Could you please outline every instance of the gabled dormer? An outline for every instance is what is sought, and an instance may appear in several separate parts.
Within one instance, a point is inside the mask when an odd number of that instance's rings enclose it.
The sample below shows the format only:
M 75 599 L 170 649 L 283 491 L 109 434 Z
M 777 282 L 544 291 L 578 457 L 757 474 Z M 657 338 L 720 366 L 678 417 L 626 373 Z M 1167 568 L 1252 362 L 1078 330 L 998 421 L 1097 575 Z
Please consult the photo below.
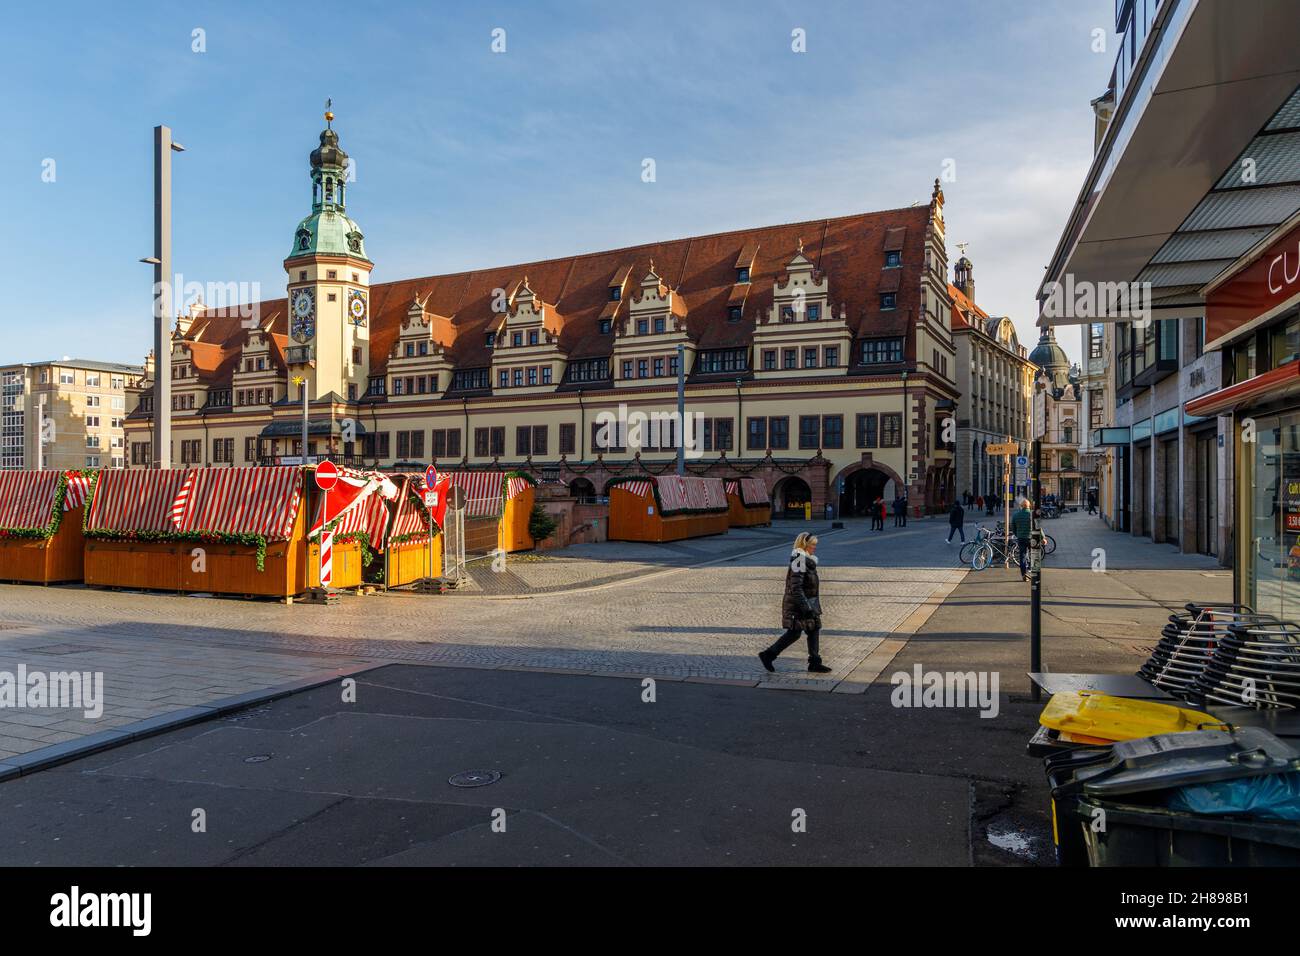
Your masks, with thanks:
M 261 323 L 245 332 L 240 353 L 233 369 L 231 381 L 232 403 L 235 408 L 246 407 L 257 408 L 272 405 L 283 396 L 282 378 L 273 353 L 273 344 L 270 329 L 275 316 L 267 316 Z
M 850 360 L 851 337 L 845 308 L 832 309 L 829 299 L 829 279 L 807 255 L 800 239 L 795 254 L 773 283 L 773 303 L 755 326 L 751 365 L 758 378 L 804 377 L 810 375 L 843 374 Z
M 450 350 L 455 338 L 455 327 L 449 318 L 427 310 L 428 297 L 422 300 L 417 294 L 410 304 L 389 354 L 388 364 L 388 402 L 399 404 L 442 393 L 449 386 L 453 367 Z
M 626 316 L 614 326 L 615 337 L 612 374 L 616 387 L 657 384 L 677 377 L 677 345 L 682 344 L 686 349 L 686 368 L 690 370 L 694 357 L 694 345 L 687 333 L 687 306 L 684 298 L 657 273 L 653 261 L 627 308 Z
M 560 335 L 564 325 L 564 317 L 554 307 L 535 294 L 526 275 L 507 299 L 507 309 L 500 323 L 496 326 L 492 351 L 491 384 L 496 394 L 551 390 L 562 380 L 565 367 L 566 353 L 560 346 Z

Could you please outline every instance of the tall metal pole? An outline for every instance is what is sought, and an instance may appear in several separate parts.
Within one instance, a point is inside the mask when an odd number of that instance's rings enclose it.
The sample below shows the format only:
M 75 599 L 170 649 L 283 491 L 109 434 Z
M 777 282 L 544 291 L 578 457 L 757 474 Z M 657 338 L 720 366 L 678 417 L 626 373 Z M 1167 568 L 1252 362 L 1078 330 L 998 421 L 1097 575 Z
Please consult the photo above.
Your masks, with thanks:
M 908 370 L 904 369 L 902 373 L 903 397 L 903 421 L 902 425 L 903 449 L 903 467 L 902 474 L 904 485 L 901 496 L 906 500 L 909 496 L 911 477 L 911 471 L 909 458 L 910 436 L 909 432 L 910 426 L 910 407 L 908 399 Z
M 155 361 L 153 394 L 155 422 L 153 456 L 154 467 L 167 470 L 171 464 L 171 438 L 170 407 L 171 397 L 170 330 L 172 258 L 171 239 L 171 152 L 184 148 L 173 143 L 170 127 L 157 125 L 154 129 L 155 160 L 154 179 L 154 255 L 152 261 L 154 269 L 154 353 Z
M 301 451 L 302 463 L 307 464 L 309 429 L 308 380 L 304 374 L 300 387 L 302 391 Z
M 684 456 L 685 448 L 686 419 L 685 408 L 685 393 L 684 344 L 677 344 L 677 395 L 678 427 L 681 433 L 678 437 L 677 446 L 676 472 L 679 476 L 685 474 L 685 460 Z

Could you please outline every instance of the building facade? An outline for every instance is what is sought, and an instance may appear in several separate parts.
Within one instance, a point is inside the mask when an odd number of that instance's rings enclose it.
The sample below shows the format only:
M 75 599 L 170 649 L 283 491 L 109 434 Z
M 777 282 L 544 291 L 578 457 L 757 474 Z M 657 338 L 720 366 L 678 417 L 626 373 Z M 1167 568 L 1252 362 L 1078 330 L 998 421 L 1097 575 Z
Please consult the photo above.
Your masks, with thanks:
M 1036 384 L 1043 396 L 1041 413 L 1043 421 L 1035 424 L 1040 443 L 1039 460 L 1041 494 L 1056 496 L 1064 505 L 1081 506 L 1087 501 L 1087 477 L 1082 469 L 1081 454 L 1081 372 L 1079 367 L 1071 364 L 1065 352 L 1056 340 L 1054 330 L 1050 327 L 1043 330 L 1039 342 L 1030 354 L 1030 361 L 1035 368 Z
M 1036 370 L 1019 340 L 1011 318 L 990 316 L 975 303 L 973 264 L 963 255 L 954 266 L 954 280 L 948 291 L 953 302 L 952 327 L 957 346 L 957 386 L 960 393 L 956 425 L 956 480 L 959 493 L 975 496 L 1001 495 L 1005 488 L 1005 462 L 1001 457 L 988 455 L 987 446 L 1012 441 L 1018 443 L 1022 455 L 1029 455 L 1031 436 L 1032 386 Z M 1023 492 L 1025 483 L 1012 478 L 1016 491 Z
M 681 424 L 651 431 L 634 427 L 637 415 L 668 417 L 676 410 L 679 366 L 685 377 L 685 408 L 698 438 L 686 464 L 695 473 L 764 477 L 779 515 L 860 513 L 876 497 L 906 492 L 914 507 L 944 508 L 954 493 L 953 452 L 941 429 L 956 408 L 956 349 L 952 330 L 941 188 L 936 180 L 928 205 L 702 236 L 518 265 L 374 284 L 366 238 L 345 205 L 347 159 L 330 121 L 310 159 L 312 207 L 292 235 L 285 298 L 217 311 L 196 303 L 177 321 L 170 353 L 159 372 L 172 376 L 173 461 L 190 466 L 229 466 L 317 456 L 374 468 L 409 468 L 435 460 L 443 468 L 523 468 L 596 496 L 614 476 L 673 469 Z M 148 467 L 153 412 L 147 380 L 126 426 L 130 465 Z M 308 422 L 307 448 L 301 447 L 304 405 Z
M 0 470 L 68 469 L 77 468 L 120 468 L 125 466 L 125 428 L 128 386 L 143 375 L 143 367 L 68 358 L 53 361 L 0 366 Z

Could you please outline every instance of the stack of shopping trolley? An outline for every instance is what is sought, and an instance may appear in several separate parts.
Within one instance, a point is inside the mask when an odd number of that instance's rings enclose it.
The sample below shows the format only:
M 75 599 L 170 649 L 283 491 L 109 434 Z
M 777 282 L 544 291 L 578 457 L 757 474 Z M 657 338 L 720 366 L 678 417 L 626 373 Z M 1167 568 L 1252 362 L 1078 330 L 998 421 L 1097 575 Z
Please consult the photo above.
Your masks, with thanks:
M 1209 702 L 1262 709 L 1300 707 L 1300 625 L 1236 604 L 1186 604 L 1184 612 L 1172 614 L 1152 655 L 1137 674 L 1175 697 L 1203 706 Z

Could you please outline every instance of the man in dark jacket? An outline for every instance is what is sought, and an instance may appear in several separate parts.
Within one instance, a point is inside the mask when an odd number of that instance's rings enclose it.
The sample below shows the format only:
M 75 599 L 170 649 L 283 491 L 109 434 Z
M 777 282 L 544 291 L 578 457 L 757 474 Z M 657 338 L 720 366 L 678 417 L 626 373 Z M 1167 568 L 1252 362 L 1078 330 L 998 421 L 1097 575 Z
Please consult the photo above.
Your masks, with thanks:
M 1016 511 L 1012 513 L 1010 529 L 1012 535 L 1016 538 L 1019 548 L 1019 563 L 1022 579 L 1027 579 L 1027 574 L 1031 533 L 1032 529 L 1032 516 L 1029 510 L 1028 501 L 1022 498 Z
M 960 502 L 955 501 L 949 513 L 950 529 L 945 543 L 951 544 L 953 533 L 956 532 L 960 534 L 963 545 L 966 540 L 964 534 L 964 510 Z

